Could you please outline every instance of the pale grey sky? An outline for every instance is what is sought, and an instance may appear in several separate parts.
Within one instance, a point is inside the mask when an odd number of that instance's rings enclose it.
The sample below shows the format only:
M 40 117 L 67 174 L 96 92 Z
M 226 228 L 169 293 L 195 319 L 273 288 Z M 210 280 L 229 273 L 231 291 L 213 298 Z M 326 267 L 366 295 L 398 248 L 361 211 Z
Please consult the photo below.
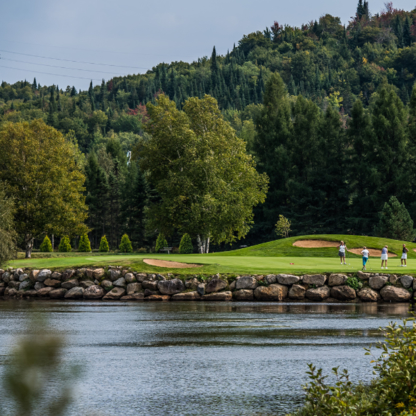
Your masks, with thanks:
M 218 54 L 224 54 L 245 34 L 270 26 L 275 19 L 281 24 L 300 25 L 328 13 L 341 18 L 345 24 L 355 12 L 357 1 L 321 0 L 259 0 L 255 1 L 241 0 L 215 0 L 207 1 L 175 0 L 160 0 L 151 2 L 139 0 L 12 0 L 2 0 L 0 34 L 0 79 L 11 83 L 25 79 L 32 81 L 35 76 L 42 85 L 58 84 L 63 90 L 68 85 L 83 89 L 87 88 L 91 79 L 96 85 L 103 78 L 107 80 L 113 76 L 142 73 L 160 62 L 183 61 L 191 62 L 199 57 L 209 56 L 215 44 Z M 415 8 L 416 0 L 396 0 L 393 7 L 409 10 Z M 375 14 L 384 8 L 384 0 L 370 0 L 370 11 Z

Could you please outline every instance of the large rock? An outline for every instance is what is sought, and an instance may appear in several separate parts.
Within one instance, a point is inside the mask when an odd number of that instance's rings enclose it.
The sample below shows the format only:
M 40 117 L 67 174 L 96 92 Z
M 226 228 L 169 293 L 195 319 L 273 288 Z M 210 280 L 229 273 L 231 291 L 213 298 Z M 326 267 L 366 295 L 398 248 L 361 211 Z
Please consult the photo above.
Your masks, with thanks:
M 61 282 L 62 281 L 50 278 L 49 278 L 44 281 L 45 286 L 54 288 L 58 288 L 61 287 Z
M 203 300 L 208 301 L 231 301 L 232 299 L 232 292 L 230 291 L 226 291 L 222 292 L 218 292 L 207 294 L 202 297 Z
M 79 286 L 79 283 L 77 279 L 72 279 L 67 281 L 66 281 L 61 284 L 61 287 L 69 290 L 75 287 Z
M 317 301 L 321 301 L 326 299 L 329 297 L 331 289 L 327 286 L 323 286 L 316 288 L 308 289 L 305 294 L 305 297 L 310 300 Z
M 38 274 L 36 278 L 36 280 L 40 282 L 44 282 L 46 279 L 50 278 L 52 274 L 51 270 L 46 269 L 42 269 Z
M 13 288 L 10 288 L 7 293 L 8 296 L 13 297 L 11 296 L 16 296 L 17 292 L 17 289 Z M 6 296 L 6 291 L 5 294 Z
M 57 299 L 64 298 L 65 294 L 67 293 L 67 289 L 61 288 L 57 289 L 53 289 L 53 290 L 49 292 L 49 297 L 53 299 Z
M 157 290 L 158 286 L 158 281 L 152 281 L 146 280 L 142 282 L 142 287 L 145 289 L 153 290 Z
M 413 279 L 414 280 L 412 276 L 404 275 L 400 277 L 400 282 L 405 289 L 412 287 L 413 283 Z
M 105 270 L 103 268 L 93 269 L 93 278 L 99 280 L 104 277 L 105 273 Z
M 253 290 L 245 289 L 241 289 L 234 292 L 233 293 L 233 298 L 238 301 L 251 301 L 254 299 L 254 295 Z
M 14 288 L 18 289 L 20 285 L 20 282 L 16 281 L 11 281 L 8 283 L 8 287 L 13 288 Z
M 207 294 L 215 292 L 218 292 L 224 289 L 228 286 L 228 284 L 225 280 L 217 278 L 214 278 L 206 284 L 205 289 L 205 291 Z
M 9 272 L 5 272 L 4 274 L 3 272 L 2 279 L 4 283 L 8 283 L 10 282 L 10 278 L 11 274 Z
M 36 282 L 34 286 L 34 290 L 38 291 L 39 290 L 45 287 L 45 285 L 44 284 L 40 282 Z
M 122 301 L 143 301 L 144 299 L 144 294 L 142 293 L 135 293 L 133 294 L 124 296 L 119 299 Z
M 35 282 L 37 278 L 37 277 L 40 272 L 39 270 L 32 270 L 29 274 L 29 279 L 33 282 Z M 3 276 L 3 281 L 4 279 L 4 274 Z
M 254 277 L 250 276 L 244 276 L 242 277 L 236 281 L 236 286 L 234 287 L 238 290 L 243 289 L 249 289 L 253 290 L 257 288 L 258 284 L 257 280 Z
M 103 300 L 117 300 L 121 298 L 121 297 L 125 295 L 126 291 L 124 288 L 119 287 L 115 287 L 110 291 L 103 297 Z
M 185 286 L 182 280 L 178 279 L 174 279 L 170 280 L 163 280 L 159 281 L 157 287 L 161 294 L 164 295 L 173 295 L 181 292 L 185 290 Z
M 109 280 L 111 280 L 113 282 L 120 278 L 121 274 L 121 270 L 115 269 L 110 269 L 108 273 Z
M 254 296 L 257 300 L 266 301 L 282 301 L 288 295 L 288 290 L 287 286 L 282 285 L 278 284 L 272 284 L 268 286 L 260 286 L 256 288 L 254 292 Z
M 206 287 L 205 283 L 200 283 L 197 287 L 197 293 L 201 296 L 205 295 L 205 285 Z
M 313 285 L 320 287 L 324 285 L 326 281 L 326 276 L 321 274 L 316 274 L 314 275 L 304 275 L 302 279 L 304 284 Z
M 149 301 L 169 301 L 171 297 L 168 295 L 150 295 L 152 296 L 145 297 L 144 300 Z
M 95 286 L 91 286 L 84 290 L 84 299 L 100 299 L 104 296 L 105 292 L 103 288 L 97 285 L 93 285 Z
M 340 286 L 345 285 L 346 282 L 348 278 L 346 275 L 342 274 L 331 274 L 329 277 L 328 282 L 328 286 L 332 286 L 330 287 L 336 286 Z
M 388 280 L 388 276 L 378 275 L 374 275 L 376 276 L 371 276 L 369 280 L 369 286 L 373 289 L 379 290 L 380 289 L 386 284 Z
M 264 277 L 264 282 L 268 285 L 273 284 L 277 282 L 277 275 L 273 274 L 271 274 Z
M 144 292 L 144 297 L 146 297 L 154 295 L 160 295 L 159 291 L 156 290 L 156 291 L 151 290 L 147 289 L 145 289 Z
M 117 280 L 113 282 L 113 286 L 116 287 L 126 288 L 126 282 L 124 278 L 121 278 L 117 279 Z
M 141 292 L 142 290 L 142 286 L 140 283 L 134 282 L 136 283 L 130 283 L 128 284 L 126 289 L 127 291 L 127 295 L 131 295 L 135 293 Z
M 68 269 L 63 272 L 62 278 L 65 282 L 65 280 L 72 280 L 76 273 L 75 270 L 71 269 Z
M 190 292 L 174 294 L 171 298 L 172 301 L 191 301 L 200 300 L 201 298 L 201 296 L 195 291 L 191 291 L 193 292 Z
M 21 282 L 22 282 L 28 279 L 28 275 L 26 274 L 20 274 L 18 277 L 18 281 Z
M 395 284 L 399 281 L 400 276 L 394 275 L 395 274 L 391 275 L 390 274 L 389 281 L 390 283 L 394 285 Z
M 28 289 L 34 284 L 29 280 L 24 280 L 26 281 L 22 281 L 19 286 L 19 290 L 23 290 Z
M 305 298 L 306 289 L 304 287 L 300 285 L 294 284 L 290 289 L 288 295 L 290 299 L 293 299 L 300 300 Z
M 113 282 L 112 282 L 109 280 L 103 280 L 101 283 L 101 287 L 102 287 L 106 290 L 111 290 L 114 286 L 113 287 Z
M 37 292 L 39 297 L 45 297 L 49 296 L 49 293 L 54 289 L 51 287 L 46 287 L 39 289 Z
M 346 285 L 341 285 L 343 286 L 336 286 L 331 288 L 330 295 L 331 297 L 336 299 L 345 301 L 348 300 L 352 300 L 356 298 L 356 293 L 354 289 Z
M 141 283 L 146 280 L 149 280 L 147 274 L 143 273 L 138 273 L 136 277 L 137 281 Z
M 371 277 L 371 273 L 361 272 L 363 271 L 358 271 L 357 274 L 358 278 L 360 278 L 362 280 L 367 280 Z
M 299 282 L 301 279 L 301 277 L 294 275 L 283 274 L 278 274 L 280 275 L 277 275 L 277 282 L 283 285 L 290 286 L 294 284 Z
M 51 278 L 57 280 L 62 280 L 62 273 L 58 272 L 57 273 L 56 271 L 52 273 Z
M 67 291 L 64 297 L 66 298 L 64 299 L 79 299 L 83 298 L 84 293 L 84 289 L 81 287 L 73 287 Z
M 199 282 L 197 278 L 191 278 L 193 279 L 188 279 L 185 283 L 185 287 L 188 289 L 196 290 L 199 284 Z
M 229 290 L 234 291 L 236 287 L 236 284 L 237 280 L 234 280 L 233 282 L 229 284 Z
M 395 287 L 393 286 L 386 286 L 381 289 L 380 294 L 383 299 L 383 300 L 387 301 L 402 302 L 407 301 L 411 299 L 411 294 L 407 289 Z
M 95 283 L 93 281 L 89 280 L 84 280 L 86 281 L 81 281 L 79 285 L 81 287 L 84 289 L 86 289 L 91 286 L 95 285 Z
M 362 288 L 357 294 L 361 301 L 366 302 L 377 302 L 380 298 L 380 297 L 379 293 L 374 290 L 370 288 Z
M 126 283 L 128 284 L 133 283 L 137 281 L 133 273 L 127 273 L 124 277 Z
M 24 296 L 27 297 L 37 297 L 38 295 L 37 291 L 35 290 L 28 290 L 24 292 Z

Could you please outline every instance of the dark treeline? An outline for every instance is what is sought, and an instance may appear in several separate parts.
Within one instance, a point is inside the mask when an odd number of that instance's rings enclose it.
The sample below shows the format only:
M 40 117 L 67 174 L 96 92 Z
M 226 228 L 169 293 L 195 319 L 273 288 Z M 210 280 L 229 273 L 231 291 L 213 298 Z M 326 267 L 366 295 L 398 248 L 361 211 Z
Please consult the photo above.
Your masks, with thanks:
M 92 246 L 97 249 L 101 235 L 106 234 L 113 249 L 117 246 L 123 233 L 127 232 L 136 248 L 153 245 L 156 231 L 146 230 L 145 212 L 148 198 L 157 198 L 133 159 L 129 165 L 127 155 L 144 136 L 143 125 L 147 121 L 146 102 L 154 102 L 158 94 L 165 93 L 180 109 L 188 97 L 209 94 L 216 98 L 224 116 L 257 159 L 259 169 L 271 176 L 270 188 L 266 203 L 256 209 L 255 224 L 246 241 L 251 244 L 275 238 L 273 226 L 281 213 L 291 220 L 294 233 L 329 232 L 374 233 L 379 211 L 390 195 L 396 195 L 416 220 L 416 206 L 412 199 L 412 188 L 414 181 L 413 155 L 415 98 L 411 98 L 416 69 L 416 9 L 409 12 L 395 9 L 390 2 L 380 14 L 371 15 L 368 3 L 360 0 L 354 18 L 345 27 L 339 19 L 328 14 L 299 28 L 275 23 L 269 28 L 246 35 L 224 56 L 217 55 L 215 47 L 210 58 L 204 57 L 192 63 L 178 62 L 162 63 L 143 74 L 115 78 L 80 92 L 74 87 L 42 86 L 35 82 L 22 81 L 11 85 L 3 81 L 0 87 L 0 122 L 42 119 L 77 143 L 82 153 L 79 157 L 87 176 L 86 190 Z

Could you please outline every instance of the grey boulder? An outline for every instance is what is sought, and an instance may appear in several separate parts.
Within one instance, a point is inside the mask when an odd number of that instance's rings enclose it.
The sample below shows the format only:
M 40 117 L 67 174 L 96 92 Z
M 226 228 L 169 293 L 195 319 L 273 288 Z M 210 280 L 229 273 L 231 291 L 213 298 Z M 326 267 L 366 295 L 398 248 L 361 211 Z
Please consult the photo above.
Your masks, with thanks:
M 283 285 L 290 286 L 294 284 L 299 282 L 301 279 L 301 277 L 294 275 L 283 274 L 279 274 L 278 276 L 277 274 L 277 279 L 278 283 Z
M 386 301 L 403 302 L 407 301 L 411 299 L 411 293 L 407 290 L 403 288 L 400 288 L 392 286 L 385 286 L 380 292 L 381 297 Z
M 206 284 L 205 289 L 205 291 L 207 294 L 215 292 L 218 292 L 224 289 L 228 286 L 228 283 L 222 279 L 216 278 L 214 278 Z
M 327 286 L 324 286 L 316 288 L 308 289 L 305 294 L 305 297 L 310 300 L 317 301 L 321 301 L 327 299 L 330 295 L 330 293 L 331 289 Z
M 94 285 L 89 287 L 84 290 L 84 299 L 101 299 L 104 295 L 105 293 L 103 288 L 97 285 Z
M 336 286 L 340 286 L 345 285 L 346 282 L 348 278 L 346 275 L 342 274 L 331 274 L 329 277 L 328 282 L 328 286 L 332 286 L 330 287 Z
M 158 289 L 162 295 L 173 295 L 182 292 L 185 288 L 185 286 L 182 280 L 178 279 L 173 279 L 171 280 L 160 280 L 157 285 Z
M 235 281 L 236 282 L 235 289 L 239 290 L 244 289 L 249 289 L 253 290 L 257 288 L 258 284 L 257 280 L 254 277 L 250 276 L 244 276 Z
M 305 298 L 306 289 L 303 286 L 295 284 L 290 288 L 288 295 L 290 299 L 300 300 Z
M 412 276 L 404 275 L 400 277 L 400 282 L 405 289 L 412 287 L 413 283 L 413 279 L 414 280 Z
M 387 276 L 379 275 L 374 275 L 376 276 L 371 276 L 369 280 L 369 284 L 370 288 L 378 290 L 382 288 L 387 283 L 388 279 L 388 277 Z
M 302 281 L 303 279 L 303 283 L 310 285 L 314 285 L 318 287 L 322 286 L 325 284 L 326 280 L 326 276 L 321 274 L 316 274 L 314 275 L 304 275 Z
M 73 287 L 67 291 L 64 297 L 66 299 L 82 299 L 84 294 L 84 289 L 81 287 Z
M 344 301 L 348 300 L 352 300 L 356 298 L 356 293 L 354 289 L 346 285 L 342 285 L 344 286 L 338 286 L 332 287 L 331 291 L 330 292 L 331 297 L 332 297 L 338 300 L 342 300 Z

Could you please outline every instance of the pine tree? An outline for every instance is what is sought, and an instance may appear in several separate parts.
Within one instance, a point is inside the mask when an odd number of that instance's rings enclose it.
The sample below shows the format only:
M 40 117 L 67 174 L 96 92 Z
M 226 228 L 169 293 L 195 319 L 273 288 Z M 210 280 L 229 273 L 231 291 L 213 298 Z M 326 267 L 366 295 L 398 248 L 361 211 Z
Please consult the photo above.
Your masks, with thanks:
M 179 253 L 182 254 L 192 254 L 193 252 L 193 247 L 191 238 L 188 233 L 185 233 L 182 237 L 180 242 L 179 249 Z
M 93 251 L 91 249 L 90 241 L 87 234 L 83 234 L 80 238 L 78 249 L 79 252 L 89 252 Z
M 127 234 L 124 234 L 121 239 L 121 242 L 119 246 L 119 251 L 123 253 L 129 253 L 133 252 L 133 250 L 131 242 Z
M 407 241 L 413 241 L 415 234 L 413 227 L 413 222 L 403 202 L 402 205 L 395 196 L 393 196 L 385 203 L 383 208 L 379 215 L 380 220 L 377 229 L 377 234 L 382 237 Z
M 37 88 L 37 83 L 36 78 L 35 76 L 32 86 L 32 87 L 35 91 Z
M 51 241 L 47 235 L 46 235 L 41 245 L 40 246 L 40 251 L 43 252 L 51 252 L 53 251 Z
M 108 252 L 109 250 L 109 245 L 106 237 L 105 235 L 101 237 L 99 249 L 100 252 Z
M 71 252 L 72 248 L 70 244 L 70 240 L 68 236 L 63 236 L 60 241 L 60 243 L 58 249 L 59 252 Z
M 155 248 L 155 252 L 158 253 L 159 253 L 160 249 L 161 249 L 168 246 L 168 244 L 165 238 L 165 236 L 161 233 L 160 233 L 157 238 Z

